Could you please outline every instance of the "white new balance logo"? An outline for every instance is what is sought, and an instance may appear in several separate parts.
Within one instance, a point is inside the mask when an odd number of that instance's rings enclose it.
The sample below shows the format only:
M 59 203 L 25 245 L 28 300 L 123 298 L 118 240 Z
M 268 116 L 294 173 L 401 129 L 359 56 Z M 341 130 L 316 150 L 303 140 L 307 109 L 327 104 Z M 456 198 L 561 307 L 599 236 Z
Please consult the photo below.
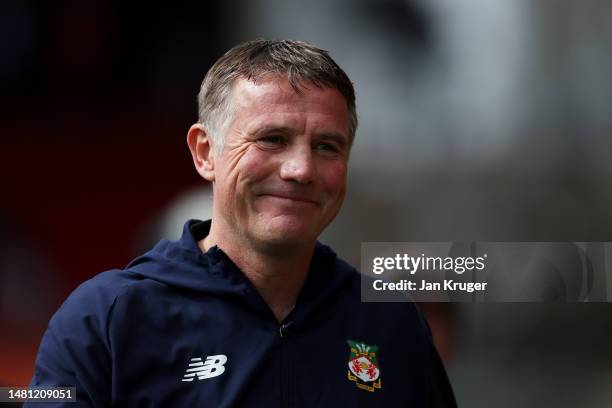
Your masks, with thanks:
M 188 382 L 193 381 L 194 377 L 197 375 L 198 380 L 206 379 L 218 376 L 225 372 L 225 367 L 224 365 L 227 361 L 227 355 L 215 355 L 213 356 L 208 356 L 203 364 L 202 358 L 191 358 L 191 361 L 182 380 Z

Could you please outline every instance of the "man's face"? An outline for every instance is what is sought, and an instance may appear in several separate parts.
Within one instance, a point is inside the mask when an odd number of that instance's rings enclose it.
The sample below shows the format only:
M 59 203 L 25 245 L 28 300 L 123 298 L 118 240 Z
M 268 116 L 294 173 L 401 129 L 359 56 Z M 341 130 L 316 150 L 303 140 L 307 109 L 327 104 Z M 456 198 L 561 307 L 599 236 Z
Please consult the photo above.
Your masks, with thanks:
M 214 157 L 214 196 L 215 216 L 224 218 L 224 225 L 234 237 L 246 238 L 251 244 L 277 247 L 312 243 L 338 213 L 345 195 L 349 142 L 348 126 L 349 116 L 345 100 L 338 90 L 331 88 L 320 88 L 308 83 L 302 93 L 296 93 L 285 78 L 272 77 L 255 82 L 240 78 L 234 84 L 231 98 L 235 111 L 225 135 L 223 150 Z

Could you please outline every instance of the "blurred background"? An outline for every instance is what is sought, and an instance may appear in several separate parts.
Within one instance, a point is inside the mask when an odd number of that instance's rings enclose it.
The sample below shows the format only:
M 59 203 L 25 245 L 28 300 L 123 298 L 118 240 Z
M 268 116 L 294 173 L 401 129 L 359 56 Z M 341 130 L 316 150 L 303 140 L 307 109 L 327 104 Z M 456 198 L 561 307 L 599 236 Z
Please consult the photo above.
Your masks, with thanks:
M 68 294 L 82 281 L 104 270 L 121 266 L 162 238 L 177 238 L 184 220 L 210 215 L 210 190 L 195 173 L 184 141 L 187 129 L 196 119 L 196 94 L 206 70 L 226 50 L 240 41 L 257 37 L 305 39 L 327 49 L 355 82 L 360 125 L 351 158 L 348 194 L 343 211 L 321 239 L 357 266 L 361 241 L 612 241 L 612 24 L 612 3 L 596 0 L 276 0 L 175 2 L 165 8 L 149 2 L 4 0 L 0 6 L 0 190 L 0 385 L 27 385 L 31 379 L 35 354 L 47 321 Z M 461 407 L 606 407 L 612 404 L 612 305 L 604 303 L 543 304 L 423 304 Z

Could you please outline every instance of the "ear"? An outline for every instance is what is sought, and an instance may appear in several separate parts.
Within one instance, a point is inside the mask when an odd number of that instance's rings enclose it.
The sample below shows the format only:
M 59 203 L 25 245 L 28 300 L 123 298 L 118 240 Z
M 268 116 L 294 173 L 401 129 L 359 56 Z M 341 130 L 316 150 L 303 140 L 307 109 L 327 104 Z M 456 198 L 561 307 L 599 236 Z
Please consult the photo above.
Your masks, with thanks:
M 197 172 L 207 181 L 214 182 L 214 155 L 212 141 L 208 132 L 202 124 L 197 123 L 191 126 L 187 134 L 187 142 Z

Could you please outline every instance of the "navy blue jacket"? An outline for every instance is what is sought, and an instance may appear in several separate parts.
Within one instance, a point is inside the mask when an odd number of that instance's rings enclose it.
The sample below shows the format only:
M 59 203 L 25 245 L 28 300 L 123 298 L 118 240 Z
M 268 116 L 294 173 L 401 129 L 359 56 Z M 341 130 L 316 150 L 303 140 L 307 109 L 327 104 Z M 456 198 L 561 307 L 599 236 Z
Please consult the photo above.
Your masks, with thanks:
M 327 247 L 317 243 L 306 282 L 291 313 L 280 324 L 252 284 L 229 258 L 216 246 L 203 254 L 196 243 L 208 234 L 211 222 L 191 221 L 186 224 L 180 241 L 161 241 L 154 249 L 130 263 L 125 269 L 104 272 L 80 285 L 69 297 L 53 317 L 41 342 L 31 386 L 77 386 L 78 406 L 116 407 L 193 407 L 451 407 L 456 405 L 445 371 L 435 350 L 427 324 L 416 306 L 411 303 L 361 303 L 360 298 L 360 276 L 356 270 L 341 260 Z

